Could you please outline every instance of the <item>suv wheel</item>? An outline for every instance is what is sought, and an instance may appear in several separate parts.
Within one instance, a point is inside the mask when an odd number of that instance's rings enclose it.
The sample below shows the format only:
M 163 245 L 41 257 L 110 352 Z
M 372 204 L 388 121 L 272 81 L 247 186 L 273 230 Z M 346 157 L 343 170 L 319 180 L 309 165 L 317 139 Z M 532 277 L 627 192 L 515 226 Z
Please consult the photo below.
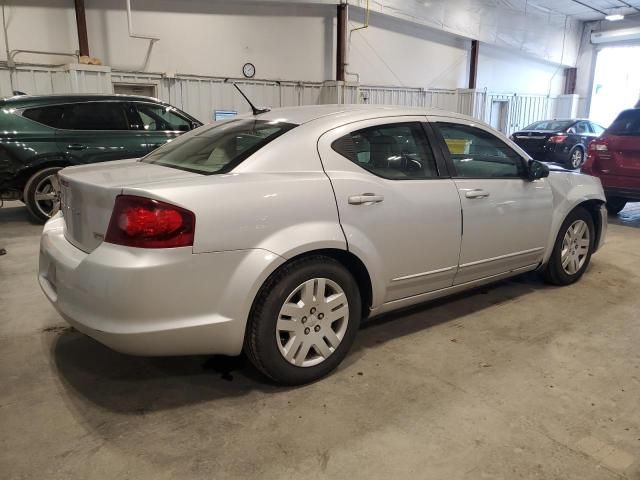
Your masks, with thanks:
M 252 363 L 269 378 L 280 384 L 297 385 L 312 382 L 326 375 L 337 367 L 349 351 L 359 327 L 361 312 L 361 301 L 358 287 L 350 272 L 334 259 L 319 255 L 301 259 L 286 265 L 265 282 L 253 306 L 246 332 L 245 350 Z
M 616 215 L 622 210 L 623 210 L 626 205 L 627 201 L 624 199 L 617 197 L 607 197 L 606 202 L 606 207 L 608 212 L 612 215 Z
M 63 167 L 50 167 L 39 171 L 32 175 L 25 185 L 23 199 L 32 218 L 39 223 L 43 223 L 58 212 L 60 205 L 59 199 L 60 193 L 60 187 L 57 172 Z

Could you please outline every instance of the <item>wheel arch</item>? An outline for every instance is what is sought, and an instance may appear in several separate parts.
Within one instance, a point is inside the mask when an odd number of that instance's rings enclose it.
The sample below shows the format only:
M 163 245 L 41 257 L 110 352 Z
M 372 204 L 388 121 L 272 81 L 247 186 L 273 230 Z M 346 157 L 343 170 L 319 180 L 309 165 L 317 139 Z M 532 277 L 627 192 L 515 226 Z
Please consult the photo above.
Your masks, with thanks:
M 261 284 L 253 301 L 254 304 L 260 292 L 273 276 L 278 274 L 280 270 L 284 268 L 293 262 L 307 257 L 316 256 L 323 256 L 331 258 L 337 261 L 352 274 L 360 291 L 363 317 L 366 318 L 372 308 L 373 290 L 371 276 L 364 262 L 356 255 L 350 251 L 334 248 L 320 248 L 303 252 L 289 258 L 275 269 Z M 253 312 L 253 303 L 251 309 Z
M 547 250 L 541 263 L 541 267 L 547 264 L 553 250 L 557 238 L 560 233 L 560 229 L 563 223 L 568 216 L 579 207 L 584 208 L 590 215 L 593 221 L 595 230 L 595 245 L 594 254 L 601 242 L 601 238 L 603 234 L 605 226 L 602 219 L 600 212 L 601 205 L 605 203 L 602 199 L 595 198 L 584 199 L 574 204 L 562 215 L 556 217 L 553 223 L 551 234 L 548 241 Z
M 605 202 L 597 199 L 589 199 L 578 204 L 570 211 L 572 211 L 579 207 L 582 207 L 588 211 L 593 221 L 595 231 L 594 252 L 597 250 L 601 243 L 601 238 L 603 234 L 605 225 L 603 223 L 604 220 L 601 214 L 601 209 Z
M 45 157 L 29 163 L 22 168 L 16 176 L 21 185 L 21 189 L 24 190 L 29 179 L 38 172 L 46 168 L 59 167 L 63 168 L 74 164 L 65 157 L 63 156 L 54 156 L 50 157 Z

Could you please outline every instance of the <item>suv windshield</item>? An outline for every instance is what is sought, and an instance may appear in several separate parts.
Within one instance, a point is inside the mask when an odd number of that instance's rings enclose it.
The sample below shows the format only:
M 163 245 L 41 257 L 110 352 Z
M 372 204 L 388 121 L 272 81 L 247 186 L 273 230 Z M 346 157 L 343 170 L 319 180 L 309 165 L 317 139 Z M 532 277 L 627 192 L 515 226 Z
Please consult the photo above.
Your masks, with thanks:
M 281 135 L 295 127 L 296 125 L 282 122 L 247 119 L 229 121 L 204 127 L 183 135 L 144 157 L 141 161 L 207 175 L 225 173 L 230 171 L 251 155 Z
M 640 109 L 634 109 L 621 112 L 606 131 L 608 134 L 622 136 L 640 136 Z
M 535 130 L 562 131 L 566 129 L 570 125 L 575 122 L 571 121 L 564 121 L 550 120 L 548 121 L 538 121 L 528 126 L 523 130 Z

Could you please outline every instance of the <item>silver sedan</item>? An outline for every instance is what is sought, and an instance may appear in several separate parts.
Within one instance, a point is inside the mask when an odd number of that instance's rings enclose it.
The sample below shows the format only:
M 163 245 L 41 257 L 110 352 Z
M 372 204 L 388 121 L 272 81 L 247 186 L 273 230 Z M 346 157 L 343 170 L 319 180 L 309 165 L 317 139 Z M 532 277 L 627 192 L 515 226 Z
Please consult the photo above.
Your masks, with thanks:
M 363 319 L 536 269 L 551 283 L 563 285 L 577 281 L 586 270 L 592 253 L 602 245 L 606 230 L 605 198 L 599 179 L 563 170 L 550 172 L 501 134 L 469 117 L 435 111 L 359 106 L 315 106 L 279 110 L 217 122 L 191 131 L 141 159 L 66 168 L 60 172 L 62 210 L 45 225 L 41 241 L 39 282 L 47 298 L 72 326 L 114 349 L 136 355 L 239 354 L 244 350 L 258 369 L 278 383 L 297 384 L 313 381 L 332 371 L 345 358 Z

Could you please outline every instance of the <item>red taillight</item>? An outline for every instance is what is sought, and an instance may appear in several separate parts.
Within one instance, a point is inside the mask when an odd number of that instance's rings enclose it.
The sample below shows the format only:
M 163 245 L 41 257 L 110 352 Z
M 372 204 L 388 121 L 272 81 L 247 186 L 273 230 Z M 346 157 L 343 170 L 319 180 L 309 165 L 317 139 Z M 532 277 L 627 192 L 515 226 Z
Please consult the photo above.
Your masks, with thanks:
M 118 195 L 116 199 L 113 211 L 105 238 L 105 242 L 132 247 L 145 248 L 173 248 L 193 245 L 195 226 L 195 214 L 185 209 L 160 201 L 142 197 L 129 195 Z
M 558 134 L 551 136 L 548 141 L 556 144 L 564 142 L 567 138 L 569 136 L 562 134 Z
M 602 139 L 597 139 L 592 141 L 589 145 L 589 151 L 608 151 L 608 146 L 606 141 Z
M 588 150 L 588 155 L 586 160 L 581 169 L 582 172 L 587 174 L 596 175 L 601 170 L 603 161 L 606 163 L 611 157 L 608 148 L 608 142 L 603 138 L 598 138 L 589 143 Z

